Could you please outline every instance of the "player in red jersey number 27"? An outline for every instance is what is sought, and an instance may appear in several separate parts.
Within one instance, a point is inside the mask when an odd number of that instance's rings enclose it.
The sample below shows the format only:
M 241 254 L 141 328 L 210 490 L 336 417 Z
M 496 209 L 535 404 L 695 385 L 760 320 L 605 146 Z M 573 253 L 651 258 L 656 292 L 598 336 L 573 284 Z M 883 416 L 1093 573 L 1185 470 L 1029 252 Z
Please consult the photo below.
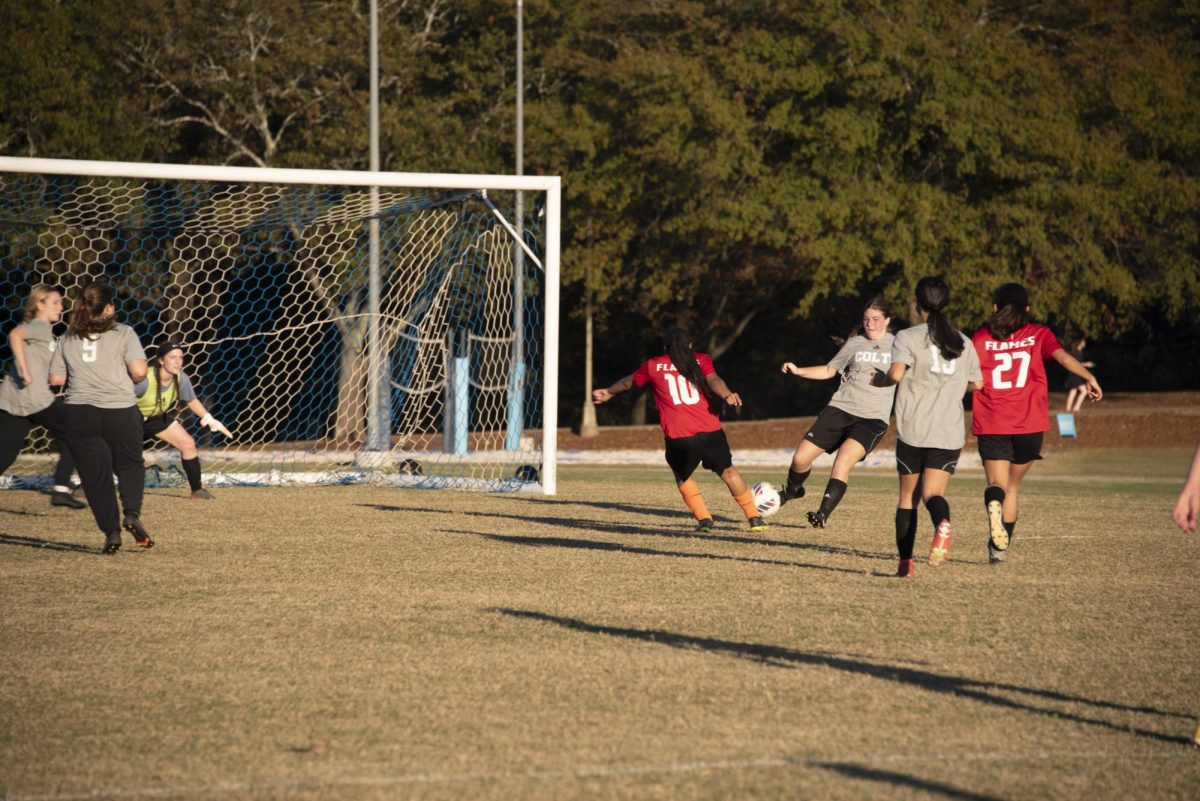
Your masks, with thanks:
M 973 398 L 973 427 L 987 480 L 984 500 L 989 529 L 989 561 L 995 564 L 1003 561 L 1019 517 L 1017 503 L 1019 486 L 1034 461 L 1039 460 L 1044 434 L 1049 429 L 1048 390 L 1045 361 L 1052 360 L 1080 379 L 1089 398 L 1099 401 L 1103 393 L 1094 376 L 1075 358 L 1064 351 L 1048 327 L 1030 321 L 1028 291 L 1020 284 L 1008 283 L 997 288 L 993 297 L 993 316 L 972 336 L 984 379 L 984 386 Z

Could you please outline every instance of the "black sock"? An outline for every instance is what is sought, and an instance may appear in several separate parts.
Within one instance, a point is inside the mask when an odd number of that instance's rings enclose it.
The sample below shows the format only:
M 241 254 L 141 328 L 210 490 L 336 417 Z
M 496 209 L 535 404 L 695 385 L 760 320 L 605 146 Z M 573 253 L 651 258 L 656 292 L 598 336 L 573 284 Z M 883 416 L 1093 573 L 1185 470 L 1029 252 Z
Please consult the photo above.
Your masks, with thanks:
M 1005 520 L 1003 524 L 1008 533 L 1011 542 L 1014 535 L 1017 522 L 1016 520 L 1009 522 Z
M 984 495 L 985 505 L 985 509 L 992 501 L 996 501 L 1002 504 L 1005 498 L 1006 494 L 1004 489 L 998 486 L 988 486 L 985 491 Z
M 785 488 L 788 493 L 793 493 L 801 488 L 811 472 L 811 469 L 802 473 L 789 469 Z
M 200 461 L 198 456 L 191 459 L 185 459 L 181 461 L 182 467 L 189 483 L 190 487 L 193 492 L 200 490 L 202 486 Z
M 895 518 L 896 541 L 898 552 L 901 559 L 912 559 L 917 526 L 917 514 L 915 509 L 907 509 L 897 508 Z
M 847 489 L 847 483 L 837 479 L 831 478 L 828 482 L 819 509 L 819 513 L 828 518 L 835 509 L 842 499 Z
M 950 508 L 948 503 L 943 496 L 935 496 L 928 499 L 925 503 L 935 530 L 943 520 L 949 521 L 950 517 Z

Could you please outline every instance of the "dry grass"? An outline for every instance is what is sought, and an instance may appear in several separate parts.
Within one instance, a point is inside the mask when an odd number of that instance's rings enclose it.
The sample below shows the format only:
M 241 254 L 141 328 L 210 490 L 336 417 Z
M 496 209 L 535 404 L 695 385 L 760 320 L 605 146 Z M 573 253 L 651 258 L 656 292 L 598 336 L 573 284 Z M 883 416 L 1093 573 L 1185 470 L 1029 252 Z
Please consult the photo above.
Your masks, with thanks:
M 1191 798 L 1200 780 L 1200 750 L 1188 745 L 1200 707 L 1200 550 L 1171 527 L 1168 515 L 1187 454 L 1173 451 L 1099 468 L 1107 479 L 1053 475 L 1078 463 L 1039 465 L 1024 496 L 1024 515 L 1007 565 L 986 565 L 979 474 L 962 474 L 950 484 L 958 531 L 949 564 L 905 582 L 893 578 L 893 476 L 862 474 L 824 532 L 803 527 L 801 509 L 787 507 L 764 536 L 749 534 L 723 489 L 709 477 L 702 483 L 722 525 L 712 536 L 692 537 L 665 469 L 565 469 L 559 499 L 359 488 L 222 490 L 214 503 L 184 501 L 181 490 L 152 490 L 144 514 L 160 546 L 101 559 L 90 517 L 56 508 L 33 492 L 0 493 L 0 573 L 4 603 L 0 640 L 0 793 L 5 798 L 728 798 Z M 930 539 L 923 519 L 919 548 Z

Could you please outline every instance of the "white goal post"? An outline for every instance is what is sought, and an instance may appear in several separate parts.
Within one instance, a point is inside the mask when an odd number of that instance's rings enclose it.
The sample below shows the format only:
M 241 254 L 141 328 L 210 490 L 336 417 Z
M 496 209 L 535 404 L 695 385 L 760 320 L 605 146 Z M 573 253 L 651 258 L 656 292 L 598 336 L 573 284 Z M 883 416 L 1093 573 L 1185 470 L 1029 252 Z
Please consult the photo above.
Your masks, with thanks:
M 375 482 L 402 486 L 556 493 L 561 193 L 560 177 L 279 169 L 0 157 L 0 281 L 14 325 L 29 287 L 44 282 L 64 288 L 69 303 L 81 282 L 105 277 L 118 290 L 120 320 L 134 327 L 153 358 L 153 342 L 166 337 L 185 343 L 187 371 L 204 403 L 234 432 L 231 442 L 186 423 L 199 442 L 207 481 L 234 484 Z M 43 469 L 49 457 L 45 432 L 36 429 L 20 462 Z M 172 465 L 171 449 L 147 452 L 155 464 Z

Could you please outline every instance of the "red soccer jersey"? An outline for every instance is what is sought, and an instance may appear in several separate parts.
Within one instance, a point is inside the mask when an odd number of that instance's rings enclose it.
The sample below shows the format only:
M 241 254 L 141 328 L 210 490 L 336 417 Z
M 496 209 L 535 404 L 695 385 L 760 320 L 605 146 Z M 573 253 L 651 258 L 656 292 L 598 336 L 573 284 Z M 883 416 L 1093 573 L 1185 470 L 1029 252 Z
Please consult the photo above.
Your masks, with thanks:
M 666 437 L 674 439 L 721 429 L 721 424 L 713 404 L 708 395 L 677 372 L 669 354 L 649 359 L 634 372 L 633 377 L 636 386 L 641 387 L 648 383 L 652 384 L 661 426 Z M 707 376 L 715 372 L 710 356 L 703 353 L 693 353 L 703 375 Z
M 1049 429 L 1048 406 L 1048 390 L 1045 361 L 1061 347 L 1052 331 L 1044 325 L 1030 323 L 1003 340 L 995 340 L 986 325 L 974 333 L 973 343 L 979 358 L 984 381 L 984 390 L 973 394 L 973 434 L 1019 434 L 1043 432 Z

